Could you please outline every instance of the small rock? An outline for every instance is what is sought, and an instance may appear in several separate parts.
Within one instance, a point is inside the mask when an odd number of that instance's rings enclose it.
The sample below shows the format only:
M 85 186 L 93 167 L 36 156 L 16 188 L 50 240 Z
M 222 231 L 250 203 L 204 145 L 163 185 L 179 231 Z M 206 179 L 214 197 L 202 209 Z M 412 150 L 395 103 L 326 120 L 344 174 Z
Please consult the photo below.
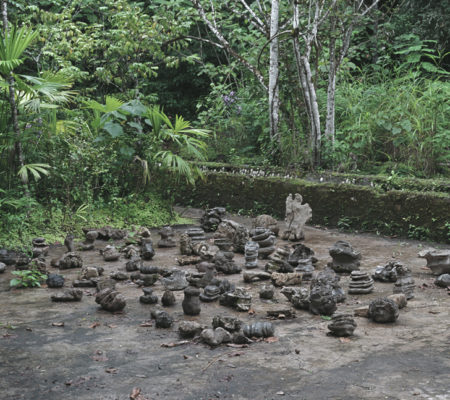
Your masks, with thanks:
M 155 326 L 158 328 L 162 328 L 166 329 L 171 327 L 173 323 L 173 319 L 166 311 L 160 310 L 153 310 L 151 314 L 152 316 L 155 320 Z
M 243 331 L 245 335 L 245 336 L 250 337 L 248 338 L 255 337 L 259 338 L 266 337 L 270 337 L 274 336 L 275 332 L 275 328 L 273 324 L 269 322 L 257 322 L 252 324 L 243 326 Z
M 161 302 L 163 306 L 171 306 L 175 304 L 176 300 L 175 296 L 173 292 L 173 291 L 166 290 L 163 294 L 161 298 Z
M 449 287 L 450 287 L 450 274 L 443 274 L 436 278 L 435 282 L 434 282 L 436 286 L 444 288 Z
M 332 321 L 328 326 L 328 328 L 333 335 L 340 337 L 344 337 L 353 335 L 353 333 L 357 325 L 353 318 L 350 314 L 339 314 L 341 315 L 336 315 L 332 317 Z
M 354 309 L 354 316 L 362 317 L 367 318 L 369 317 L 369 306 L 364 306 Z
M 124 309 L 126 305 L 126 301 L 123 295 L 117 291 L 111 288 L 106 288 L 97 293 L 95 300 L 100 306 L 107 311 L 114 312 L 120 311 Z
M 232 337 L 230 333 L 224 329 L 220 327 L 219 327 L 215 329 L 206 329 L 201 332 L 201 337 L 204 342 L 209 345 L 214 347 L 219 345 L 223 343 L 228 343 L 232 341 Z
M 70 302 L 81 301 L 82 297 L 83 297 L 83 293 L 81 289 L 68 289 L 63 292 L 51 296 L 51 300 L 55 302 Z
M 120 281 L 128 280 L 129 278 L 128 274 L 125 273 L 120 271 L 118 271 L 111 273 L 110 276 L 112 279 Z
M 263 285 L 259 292 L 259 297 L 262 299 L 272 299 L 274 296 L 275 291 L 275 287 L 272 285 Z
M 204 328 L 200 323 L 193 321 L 181 321 L 179 324 L 179 333 L 182 338 L 191 338 L 200 334 Z
M 399 309 L 396 303 L 392 299 L 384 298 L 379 298 L 372 301 L 369 306 L 368 316 L 375 322 L 381 323 L 385 323 L 394 322 L 398 319 L 399 313 Z
M 51 288 L 60 288 L 64 286 L 64 281 L 65 281 L 63 276 L 58 274 L 50 273 L 46 281 L 48 287 Z
M 389 296 L 386 298 L 393 300 L 397 305 L 399 309 L 400 309 L 404 308 L 407 304 L 407 298 L 405 294 L 403 293 L 398 293 Z
M 184 291 L 184 298 L 182 304 L 183 312 L 187 315 L 196 315 L 200 314 L 201 308 L 199 296 L 200 296 L 200 289 L 193 287 L 187 287 Z
M 0 273 L 4 273 L 6 269 L 6 264 L 5 264 L 1 262 L 0 263 Z
M 293 286 L 300 285 L 302 281 L 302 274 L 297 272 L 287 273 L 281 273 L 273 272 L 271 278 L 272 282 L 275 286 L 279 287 L 288 286 Z

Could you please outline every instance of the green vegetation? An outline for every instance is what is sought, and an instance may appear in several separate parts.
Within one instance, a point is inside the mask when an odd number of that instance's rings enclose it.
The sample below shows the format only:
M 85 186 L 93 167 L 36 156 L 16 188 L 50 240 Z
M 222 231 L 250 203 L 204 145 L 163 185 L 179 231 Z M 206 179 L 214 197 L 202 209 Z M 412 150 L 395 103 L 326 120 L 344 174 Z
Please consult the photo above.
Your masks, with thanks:
M 47 275 L 46 275 L 35 269 L 31 270 L 27 270 L 15 271 L 10 272 L 17 277 L 13 278 L 10 282 L 10 287 L 20 287 L 25 288 L 36 287 L 40 287 L 42 282 L 47 279 Z
M 178 219 L 171 209 L 179 186 L 194 185 L 202 176 L 199 166 L 208 161 L 219 168 L 235 170 L 243 164 L 284 176 L 303 177 L 310 176 L 369 182 L 382 191 L 405 190 L 448 193 L 450 168 L 450 52 L 447 20 L 450 1 L 346 2 L 323 1 L 319 20 L 308 17 L 308 11 L 320 3 L 315 0 L 305 2 L 189 0 L 166 1 L 100 0 L 48 1 L 1 0 L 3 8 L 0 37 L 0 247 L 29 247 L 32 236 L 44 236 L 50 242 L 61 241 L 67 231 L 80 234 L 82 225 L 162 225 Z M 398 225 L 373 221 L 358 221 L 336 209 L 336 215 L 322 216 L 342 229 L 352 229 L 356 225 L 395 233 Z M 415 221 L 415 213 L 401 233 L 414 238 L 434 237 L 437 233 Z M 280 28 L 274 36 L 269 23 L 271 7 L 280 6 Z M 256 198 L 252 206 L 237 209 L 262 211 L 266 206 Z M 442 224 L 438 235 L 450 236 L 450 230 Z M 273 45 L 277 43 L 279 57 L 274 61 Z

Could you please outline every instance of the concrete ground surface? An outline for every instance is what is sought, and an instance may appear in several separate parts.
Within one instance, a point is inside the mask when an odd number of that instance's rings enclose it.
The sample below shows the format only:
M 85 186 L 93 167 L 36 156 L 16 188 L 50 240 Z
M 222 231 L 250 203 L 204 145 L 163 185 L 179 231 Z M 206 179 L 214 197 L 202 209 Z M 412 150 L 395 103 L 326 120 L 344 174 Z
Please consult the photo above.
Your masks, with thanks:
M 231 281 L 250 290 L 254 314 L 240 313 L 215 303 L 202 303 L 202 313 L 196 317 L 184 316 L 181 306 L 183 292 L 176 292 L 177 304 L 165 309 L 176 319 L 172 329 L 158 329 L 151 325 L 150 311 L 156 306 L 138 303 L 142 290 L 129 281 L 119 282 L 116 287 L 128 299 L 124 312 L 114 314 L 101 310 L 95 302 L 95 289 L 84 289 L 83 301 L 75 303 L 55 303 L 50 301 L 50 295 L 62 289 L 9 289 L 12 267 L 0 277 L 0 400 L 11 400 L 123 400 L 132 398 L 139 399 L 312 399 L 354 400 L 361 399 L 421 399 L 450 400 L 450 297 L 446 290 L 434 286 L 434 278 L 423 259 L 417 258 L 417 253 L 429 244 L 413 241 L 384 238 L 366 234 L 348 234 L 307 226 L 305 244 L 314 250 L 319 260 L 317 270 L 323 269 L 330 258 L 327 250 L 338 240 L 346 240 L 362 253 L 361 270 L 372 272 L 379 265 L 396 259 L 411 268 L 416 284 L 415 296 L 401 312 L 395 324 L 377 324 L 359 316 L 355 318 L 358 325 L 353 336 L 347 339 L 328 336 L 328 320 L 297 309 L 295 319 L 271 320 L 276 326 L 275 339 L 257 342 L 241 348 L 222 345 L 214 349 L 196 341 L 174 347 L 164 347 L 178 342 L 177 321 L 194 320 L 210 326 L 214 315 L 236 316 L 245 322 L 267 321 L 266 311 L 273 303 L 259 299 L 258 290 L 265 282 L 245 284 L 241 274 L 225 276 Z M 375 291 L 368 295 L 348 296 L 337 312 L 350 312 L 375 298 L 392 294 L 393 284 L 375 282 Z M 125 260 L 105 262 L 98 251 L 108 243 L 97 240 L 95 251 L 80 252 L 85 265 L 104 266 L 106 277 L 111 271 L 125 270 Z M 178 267 L 175 259 L 179 254 L 179 248 L 159 249 L 155 245 L 156 256 L 146 264 L 195 270 L 194 266 Z M 78 270 L 64 270 L 67 288 L 77 276 Z M 64 253 L 65 247 L 51 247 L 47 260 Z M 197 218 L 200 211 L 192 209 L 180 209 L 184 216 Z M 287 301 L 277 288 L 275 303 L 287 305 Z M 230 217 L 251 227 L 251 219 L 237 216 Z M 347 290 L 349 278 L 343 274 L 340 285 Z M 153 289 L 159 297 L 163 291 L 158 281 Z M 244 256 L 236 254 L 235 259 L 240 265 L 244 265 Z M 152 234 L 154 245 L 159 237 L 155 230 Z M 262 270 L 266 262 L 260 259 L 259 265 Z M 50 272 L 60 272 L 51 266 Z M 177 236 L 184 231 L 180 226 Z M 286 243 L 278 239 L 277 244 Z

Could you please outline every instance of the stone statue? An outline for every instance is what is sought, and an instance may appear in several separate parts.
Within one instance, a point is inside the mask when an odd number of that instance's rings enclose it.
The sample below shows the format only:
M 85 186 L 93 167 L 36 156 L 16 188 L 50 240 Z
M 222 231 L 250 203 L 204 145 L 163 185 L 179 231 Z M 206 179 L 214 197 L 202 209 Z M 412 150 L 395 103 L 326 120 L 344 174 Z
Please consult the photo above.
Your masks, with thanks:
M 306 223 L 312 216 L 312 210 L 309 204 L 302 204 L 303 199 L 300 194 L 296 193 L 293 199 L 292 194 L 287 197 L 286 202 L 286 212 L 285 221 L 287 226 L 287 230 L 282 233 L 282 239 L 292 241 L 296 241 L 304 239 L 304 234 L 303 229 Z

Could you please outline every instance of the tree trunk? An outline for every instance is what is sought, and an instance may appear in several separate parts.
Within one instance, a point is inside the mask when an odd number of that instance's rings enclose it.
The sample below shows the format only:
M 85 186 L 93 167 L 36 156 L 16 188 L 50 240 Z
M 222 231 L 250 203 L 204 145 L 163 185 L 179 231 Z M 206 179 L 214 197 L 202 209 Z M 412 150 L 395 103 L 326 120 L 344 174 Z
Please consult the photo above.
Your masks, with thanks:
M 21 133 L 18 120 L 18 110 L 15 97 L 15 81 L 12 70 L 8 76 L 9 88 L 9 101 L 11 110 L 11 114 L 14 132 L 16 137 L 15 146 L 15 152 L 17 159 L 19 168 L 23 168 L 25 166 L 21 138 Z M 3 28 L 3 33 L 5 37 L 8 33 L 9 29 L 8 23 L 7 4 L 7 0 L 2 0 L 1 3 L 2 14 Z M 23 188 L 25 193 L 26 197 L 30 197 L 29 187 L 27 183 L 22 181 Z
M 270 136 L 272 140 L 276 139 L 279 144 L 280 140 L 278 129 L 279 123 L 279 87 L 278 83 L 279 73 L 279 41 L 277 36 L 279 19 L 279 0 L 272 0 L 270 31 L 270 55 L 269 78 L 268 91 L 270 123 Z

